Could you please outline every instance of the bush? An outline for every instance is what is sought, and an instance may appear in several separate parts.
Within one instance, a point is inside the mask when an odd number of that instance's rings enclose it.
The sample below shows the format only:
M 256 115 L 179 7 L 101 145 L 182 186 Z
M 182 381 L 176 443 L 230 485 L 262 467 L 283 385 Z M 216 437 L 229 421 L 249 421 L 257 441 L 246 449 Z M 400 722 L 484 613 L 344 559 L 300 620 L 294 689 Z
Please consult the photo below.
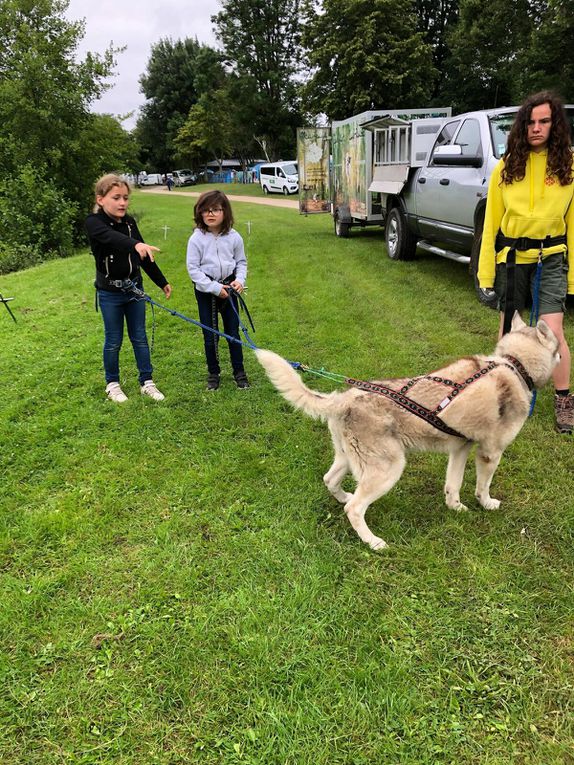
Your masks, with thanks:
M 12 244 L 0 242 L 0 275 L 29 268 L 41 262 L 49 257 L 56 257 L 55 252 L 43 257 L 39 250 L 25 245 Z
M 0 253 L 0 270 L 4 273 L 33 265 L 39 261 L 54 257 L 65 257 L 73 254 L 73 223 L 77 208 L 62 192 L 51 185 L 46 172 L 28 165 L 19 170 L 18 174 L 0 181 L 0 239 L 3 243 Z

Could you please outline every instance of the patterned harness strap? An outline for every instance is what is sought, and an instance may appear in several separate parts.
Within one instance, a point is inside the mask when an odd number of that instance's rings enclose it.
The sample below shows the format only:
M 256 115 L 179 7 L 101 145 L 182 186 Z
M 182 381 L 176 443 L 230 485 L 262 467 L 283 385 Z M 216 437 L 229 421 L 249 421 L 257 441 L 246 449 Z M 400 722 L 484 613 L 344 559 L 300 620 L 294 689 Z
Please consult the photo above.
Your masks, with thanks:
M 532 380 L 519 360 L 512 356 L 505 354 L 504 356 L 510 363 L 491 360 L 488 364 L 463 381 L 459 382 L 433 375 L 426 375 L 413 378 L 398 391 L 383 384 L 347 378 L 346 383 L 362 390 L 379 394 L 388 398 L 409 412 L 419 417 L 432 426 L 448 435 L 452 435 L 468 441 L 472 440 L 447 425 L 439 416 L 450 403 L 466 388 L 473 383 L 482 378 L 497 367 L 502 365 L 507 367 L 517 374 L 523 381 L 530 391 L 535 388 Z M 422 380 L 428 380 L 452 388 L 451 392 L 442 400 L 434 410 L 429 409 L 406 395 L 409 390 Z

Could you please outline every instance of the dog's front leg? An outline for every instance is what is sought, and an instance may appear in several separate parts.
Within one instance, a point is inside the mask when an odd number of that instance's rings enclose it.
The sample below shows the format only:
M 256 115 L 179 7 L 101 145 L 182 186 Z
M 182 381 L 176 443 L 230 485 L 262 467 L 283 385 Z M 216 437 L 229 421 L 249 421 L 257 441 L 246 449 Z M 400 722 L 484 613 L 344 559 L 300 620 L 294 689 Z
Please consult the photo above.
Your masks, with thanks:
M 475 495 L 479 502 L 485 509 L 492 510 L 498 509 L 500 505 L 500 500 L 491 497 L 489 492 L 492 479 L 500 461 L 502 454 L 501 450 L 486 449 L 479 445 L 476 455 L 476 471 L 477 479 Z
M 445 484 L 444 489 L 446 504 L 449 509 L 460 511 L 464 511 L 468 509 L 460 500 L 460 491 L 463 480 L 465 468 L 469 453 L 472 446 L 472 442 L 464 442 L 461 446 L 458 445 L 451 450 L 447 467 Z

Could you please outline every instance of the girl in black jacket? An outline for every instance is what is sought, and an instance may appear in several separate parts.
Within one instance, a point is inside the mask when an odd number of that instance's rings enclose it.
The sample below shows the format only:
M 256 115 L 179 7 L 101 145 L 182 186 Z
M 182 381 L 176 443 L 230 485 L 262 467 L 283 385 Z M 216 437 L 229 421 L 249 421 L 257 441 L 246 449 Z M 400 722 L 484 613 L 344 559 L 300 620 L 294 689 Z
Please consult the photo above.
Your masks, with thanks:
M 108 174 L 99 179 L 95 187 L 96 206 L 93 213 L 86 219 L 86 229 L 96 264 L 96 281 L 97 297 L 104 323 L 105 333 L 103 355 L 107 395 L 113 401 L 121 403 L 128 400 L 119 383 L 119 354 L 123 337 L 124 319 L 126 324 L 138 368 L 141 393 L 157 401 L 163 400 L 164 396 L 153 383 L 151 359 L 145 326 L 145 301 L 136 297 L 132 292 L 123 290 L 129 280 L 142 290 L 141 267 L 169 299 L 171 292 L 170 286 L 154 259 L 154 254 L 158 248 L 145 244 L 133 217 L 127 215 L 130 190 L 128 184 L 117 175 Z

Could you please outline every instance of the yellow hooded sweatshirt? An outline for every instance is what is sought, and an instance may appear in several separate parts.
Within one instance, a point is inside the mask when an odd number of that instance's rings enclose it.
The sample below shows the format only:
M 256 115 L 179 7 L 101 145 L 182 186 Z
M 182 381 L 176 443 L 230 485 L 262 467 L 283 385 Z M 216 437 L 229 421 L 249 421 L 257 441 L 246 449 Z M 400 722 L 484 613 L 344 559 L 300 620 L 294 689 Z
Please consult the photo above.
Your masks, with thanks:
M 567 235 L 567 245 L 558 245 L 543 250 L 543 257 L 568 250 L 568 294 L 574 294 L 574 184 L 561 186 L 556 176 L 546 177 L 547 151 L 535 152 L 530 151 L 524 179 L 507 185 L 501 181 L 501 173 L 504 163 L 503 159 L 497 164 L 490 178 L 478 270 L 478 279 L 481 288 L 494 287 L 496 263 L 505 262 L 509 247 L 495 253 L 495 239 L 499 230 L 506 236 L 511 238 L 524 237 L 543 239 L 547 236 Z M 516 251 L 516 264 L 536 262 L 538 258 L 538 248 L 526 251 Z

